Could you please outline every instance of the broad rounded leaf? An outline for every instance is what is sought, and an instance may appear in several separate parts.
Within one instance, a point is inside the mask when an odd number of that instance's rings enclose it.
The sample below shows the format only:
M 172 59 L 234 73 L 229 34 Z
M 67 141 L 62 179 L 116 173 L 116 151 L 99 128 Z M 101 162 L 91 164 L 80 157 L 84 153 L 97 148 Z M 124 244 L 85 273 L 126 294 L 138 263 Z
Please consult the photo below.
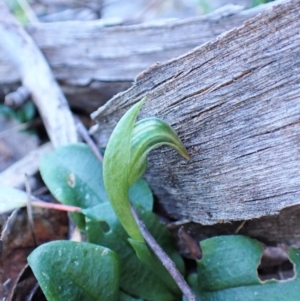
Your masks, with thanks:
M 207 239 L 201 242 L 201 246 L 203 257 L 197 262 L 198 270 L 198 282 L 201 287 L 204 287 L 209 290 L 218 290 L 234 286 L 258 284 L 257 266 L 259 265 L 263 250 L 262 244 L 257 241 L 241 235 L 237 235 L 235 236 L 223 236 Z
M 123 228 L 109 203 L 105 203 L 94 208 L 84 210 L 84 212 L 90 220 L 87 223 L 87 234 L 90 242 L 105 246 L 116 252 L 120 258 L 121 264 L 121 272 L 120 285 L 123 290 L 131 295 L 147 300 L 162 301 L 170 301 L 175 300 L 182 294 L 173 280 L 166 270 L 162 272 L 163 267 L 160 262 L 154 263 L 152 267 L 139 260 L 134 250 L 128 241 L 129 237 Z M 182 259 L 176 250 L 173 243 L 172 238 L 168 230 L 157 218 L 152 212 L 140 211 L 140 216 L 145 223 L 148 229 L 157 241 L 159 245 L 163 248 L 176 264 L 181 273 L 184 273 L 184 267 Z M 99 221 L 107 223 L 108 227 L 103 228 Z M 140 242 L 142 248 L 144 243 Z
M 221 236 L 208 239 L 201 242 L 201 246 L 203 254 L 203 258 L 197 262 L 198 270 L 198 276 L 194 275 L 189 278 L 189 282 L 193 289 L 197 295 L 199 301 L 230 301 L 234 300 L 251 301 L 298 301 L 300 294 L 300 250 L 290 249 L 289 254 L 290 260 L 294 263 L 296 277 L 293 279 L 282 281 L 271 280 L 263 282 L 258 278 L 257 270 L 263 251 L 262 244 L 255 240 L 244 236 L 236 235 L 234 236 Z
M 48 243 L 42 245 L 33 251 L 28 258 L 28 262 L 40 285 L 48 301 L 96 301 L 101 300 L 114 301 L 118 301 L 119 283 L 119 261 L 116 254 L 107 248 L 88 243 L 82 243 L 67 241 L 57 241 Z
M 83 208 L 91 207 L 108 201 L 103 182 L 102 170 L 102 166 L 87 145 L 82 143 L 79 143 L 60 147 L 51 153 L 44 156 L 41 162 L 40 167 L 41 175 L 46 185 L 57 200 L 64 204 L 77 206 Z M 81 228 L 84 228 L 84 217 L 79 214 L 74 214 L 72 215 Z

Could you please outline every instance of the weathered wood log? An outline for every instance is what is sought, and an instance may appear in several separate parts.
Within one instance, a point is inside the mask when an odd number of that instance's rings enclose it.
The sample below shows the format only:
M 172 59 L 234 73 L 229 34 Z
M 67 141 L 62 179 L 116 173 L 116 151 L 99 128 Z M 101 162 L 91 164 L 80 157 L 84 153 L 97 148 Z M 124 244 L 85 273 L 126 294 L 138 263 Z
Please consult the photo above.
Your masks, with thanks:
M 240 25 L 246 20 L 254 16 L 271 5 L 270 4 L 243 11 L 239 7 L 233 6 L 222 9 L 217 12 L 201 17 L 186 20 L 127 26 L 111 26 L 121 24 L 119 20 L 102 20 L 86 22 L 74 21 L 75 22 L 40 23 L 29 26 L 27 30 L 45 56 L 55 76 L 72 106 L 91 112 L 96 109 L 115 94 L 130 87 L 137 74 L 152 64 L 158 61 L 164 61 L 180 55 L 216 37 L 225 31 Z M 6 93 L 19 86 L 19 74 L 10 63 L 5 54 L 0 51 L 0 88 L 4 89 Z
M 99 125 L 97 136 L 100 144 L 104 145 L 117 122 L 127 109 L 146 95 L 147 100 L 140 114 L 140 118 L 152 116 L 160 117 L 172 125 L 182 139 L 192 157 L 189 162 L 179 158 L 174 151 L 167 149 L 156 150 L 150 157 L 150 167 L 147 176 L 151 186 L 169 215 L 178 219 L 185 219 L 208 225 L 223 221 L 244 220 L 277 214 L 281 209 L 300 203 L 300 155 L 298 143 L 300 138 L 299 118 L 300 114 L 300 0 L 289 0 L 282 3 L 245 22 L 243 26 L 231 30 L 221 35 L 216 39 L 176 59 L 160 64 L 154 65 L 139 75 L 133 87 L 127 91 L 117 95 L 93 114 Z

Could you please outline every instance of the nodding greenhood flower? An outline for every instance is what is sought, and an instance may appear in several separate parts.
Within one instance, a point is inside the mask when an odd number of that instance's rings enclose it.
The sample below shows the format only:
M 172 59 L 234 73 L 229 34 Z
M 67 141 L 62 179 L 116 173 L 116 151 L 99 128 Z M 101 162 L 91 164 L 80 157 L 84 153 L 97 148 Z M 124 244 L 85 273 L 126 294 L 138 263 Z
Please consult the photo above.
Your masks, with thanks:
M 112 206 L 119 220 L 130 237 L 137 242 L 144 242 L 142 235 L 131 211 L 131 206 L 129 196 L 129 189 L 132 184 L 143 175 L 147 168 L 147 155 L 153 149 L 162 145 L 167 145 L 177 150 L 180 155 L 189 160 L 189 156 L 185 148 L 180 139 L 173 129 L 167 123 L 160 119 L 156 118 L 149 118 L 141 120 L 135 123 L 138 113 L 146 98 L 144 98 L 132 107 L 119 121 L 112 134 L 106 148 L 103 164 L 104 185 Z

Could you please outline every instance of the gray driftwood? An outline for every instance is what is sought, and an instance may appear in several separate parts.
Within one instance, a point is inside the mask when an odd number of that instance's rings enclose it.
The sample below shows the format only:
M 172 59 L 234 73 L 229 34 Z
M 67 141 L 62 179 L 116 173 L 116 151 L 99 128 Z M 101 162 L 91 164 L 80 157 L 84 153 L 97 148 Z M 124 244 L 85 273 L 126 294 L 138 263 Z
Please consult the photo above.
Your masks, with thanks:
M 104 145 L 117 121 L 130 107 L 146 95 L 148 99 L 141 111 L 140 118 L 155 116 L 162 118 L 175 128 L 192 157 L 190 161 L 183 160 L 172 150 L 166 148 L 156 150 L 150 157 L 150 166 L 147 178 L 168 214 L 174 218 L 185 219 L 208 225 L 222 221 L 245 220 L 278 214 L 281 209 L 300 203 L 300 154 L 299 150 L 300 128 L 300 0 L 290 0 L 275 6 L 247 21 L 242 26 L 229 31 L 221 35 L 216 39 L 176 59 L 160 64 L 154 65 L 139 75 L 133 87 L 127 91 L 117 95 L 92 115 L 100 125 L 97 135 L 100 144 Z
M 241 7 L 231 6 L 206 16 L 186 20 L 127 26 L 111 26 L 121 24 L 119 19 L 102 20 L 86 22 L 77 21 L 49 23 L 39 23 L 29 26 L 27 30 L 45 56 L 55 76 L 72 106 L 84 109 L 89 112 L 96 109 L 115 94 L 130 87 L 137 74 L 157 61 L 164 61 L 180 55 L 216 37 L 225 31 L 241 25 L 244 21 L 256 15 L 270 5 L 270 4 L 241 12 Z M 0 87 L 6 92 L 18 87 L 19 75 L 5 54 L 0 52 Z

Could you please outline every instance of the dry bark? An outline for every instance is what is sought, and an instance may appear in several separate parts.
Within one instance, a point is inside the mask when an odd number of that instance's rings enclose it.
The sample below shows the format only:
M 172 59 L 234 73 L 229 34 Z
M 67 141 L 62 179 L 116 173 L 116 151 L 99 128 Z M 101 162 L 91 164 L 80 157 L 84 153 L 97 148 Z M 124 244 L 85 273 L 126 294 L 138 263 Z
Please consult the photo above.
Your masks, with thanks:
M 299 123 L 300 109 L 299 101 L 300 95 L 300 0 L 289 0 L 282 3 L 245 22 L 243 26 L 230 30 L 212 41 L 178 58 L 162 64 L 157 64 L 140 74 L 132 88 L 116 96 L 92 115 L 99 123 L 98 139 L 101 144 L 105 144 L 115 124 L 127 109 L 146 95 L 148 99 L 141 111 L 140 118 L 152 116 L 160 117 L 172 125 L 182 139 L 192 157 L 188 163 L 180 158 L 174 151 L 167 149 L 159 149 L 150 156 L 150 167 L 147 178 L 168 214 L 176 219 L 185 219 L 208 225 L 222 221 L 245 220 L 278 214 L 281 209 L 300 203 L 300 154 L 298 148 L 300 133 Z
M 158 61 L 164 61 L 180 55 L 216 37 L 226 31 L 240 25 L 246 20 L 254 16 L 274 4 L 269 4 L 241 12 L 241 7 L 231 6 L 206 16 L 183 20 L 126 26 L 111 26 L 121 24 L 119 20 L 111 19 L 107 21 L 103 20 L 84 22 L 79 21 L 50 23 L 40 23 L 29 26 L 27 30 L 45 56 L 56 78 L 60 84 L 71 105 L 91 112 L 96 109 L 116 93 L 126 90 L 132 83 L 137 74 L 152 64 Z M 0 52 L 0 86 L 6 92 L 19 86 L 19 75 L 5 54 Z
M 60 146 L 78 141 L 75 124 L 66 99 L 59 86 L 55 80 L 51 71 L 44 57 L 32 39 L 9 11 L 5 3 L 0 1 L 0 47 L 14 65 L 21 79 L 23 85 L 30 93 L 40 113 L 51 141 L 54 147 Z

